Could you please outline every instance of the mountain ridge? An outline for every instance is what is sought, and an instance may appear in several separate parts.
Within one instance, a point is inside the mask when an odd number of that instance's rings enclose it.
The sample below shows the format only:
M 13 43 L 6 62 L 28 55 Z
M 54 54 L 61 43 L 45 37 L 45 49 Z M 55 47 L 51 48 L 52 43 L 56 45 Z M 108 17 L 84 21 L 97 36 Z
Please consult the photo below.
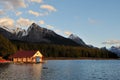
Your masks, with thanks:
M 72 34 L 68 37 L 68 38 L 74 41 L 79 44 L 81 44 L 85 46 L 86 46 L 85 42 L 80 38 L 76 35 Z
M 79 44 L 72 40 L 73 39 L 66 38 L 58 34 L 53 31 L 46 28 L 41 27 L 35 23 L 32 23 L 28 29 L 27 30 L 21 29 L 15 33 L 16 32 L 11 33 L 13 32 L 8 32 L 8 31 L 2 28 L 0 28 L 1 29 L 0 32 L 4 36 L 10 40 L 14 40 L 26 42 L 35 43 L 45 43 L 54 44 L 65 45 L 80 46 L 84 46 L 81 44 Z

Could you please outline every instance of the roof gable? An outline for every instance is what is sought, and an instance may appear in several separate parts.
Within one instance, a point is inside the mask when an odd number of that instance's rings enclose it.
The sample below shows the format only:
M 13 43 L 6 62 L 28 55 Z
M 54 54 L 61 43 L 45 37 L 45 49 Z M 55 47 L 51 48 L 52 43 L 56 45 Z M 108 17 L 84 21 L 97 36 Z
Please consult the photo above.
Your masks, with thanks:
M 43 56 L 40 51 L 38 51 L 32 56 L 35 57 L 40 56 L 38 57 L 43 57 Z

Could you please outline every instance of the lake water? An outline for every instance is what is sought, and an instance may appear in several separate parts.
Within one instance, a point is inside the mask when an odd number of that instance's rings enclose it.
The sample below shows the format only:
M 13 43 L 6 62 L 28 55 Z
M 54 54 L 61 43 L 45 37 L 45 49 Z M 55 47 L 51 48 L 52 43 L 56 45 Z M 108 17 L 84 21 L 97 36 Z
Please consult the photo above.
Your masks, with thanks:
M 0 80 L 120 80 L 120 60 L 48 60 L 47 63 L 43 64 L 7 64 L 1 65 L 0 63 Z

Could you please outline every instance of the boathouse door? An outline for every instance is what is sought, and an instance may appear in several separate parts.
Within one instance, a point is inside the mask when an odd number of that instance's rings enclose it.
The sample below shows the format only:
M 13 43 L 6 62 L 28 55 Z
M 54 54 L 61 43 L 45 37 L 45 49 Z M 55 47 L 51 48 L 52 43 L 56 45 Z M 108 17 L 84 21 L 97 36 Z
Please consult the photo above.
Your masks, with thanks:
M 36 62 L 39 63 L 40 61 L 40 57 L 36 57 Z

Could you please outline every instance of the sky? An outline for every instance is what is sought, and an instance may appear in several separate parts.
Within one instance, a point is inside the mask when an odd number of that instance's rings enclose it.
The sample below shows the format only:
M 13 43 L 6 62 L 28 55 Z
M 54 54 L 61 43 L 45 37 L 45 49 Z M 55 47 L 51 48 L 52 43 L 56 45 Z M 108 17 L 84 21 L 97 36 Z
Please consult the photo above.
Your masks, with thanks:
M 71 34 L 74 34 L 78 36 L 87 44 L 92 45 L 98 47 L 106 47 L 108 48 L 112 46 L 120 46 L 120 4 L 120 0 L 0 0 L 0 26 L 5 26 L 9 28 L 15 28 L 17 27 L 21 28 L 26 29 L 34 22 L 43 27 L 53 30 L 57 33 L 65 37 L 67 37 Z

